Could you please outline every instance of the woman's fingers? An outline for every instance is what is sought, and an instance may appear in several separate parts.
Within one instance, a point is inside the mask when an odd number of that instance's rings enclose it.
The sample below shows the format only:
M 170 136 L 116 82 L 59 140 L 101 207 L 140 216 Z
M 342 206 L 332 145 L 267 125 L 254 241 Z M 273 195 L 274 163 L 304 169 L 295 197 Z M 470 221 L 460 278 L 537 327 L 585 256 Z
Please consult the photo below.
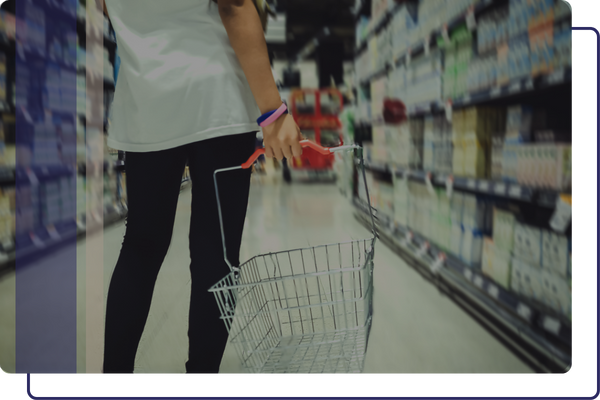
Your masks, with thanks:
M 283 145 L 282 147 L 282 151 L 286 159 L 291 160 L 293 157 L 294 156 L 291 150 L 291 146 L 289 145 Z
M 294 141 L 291 147 L 291 151 L 294 157 L 300 157 L 302 154 L 302 148 L 299 142 L 300 141 Z
M 274 156 L 276 159 L 280 161 L 284 159 L 283 154 L 281 147 L 282 146 L 274 146 L 273 150 Z
M 274 156 L 273 150 L 272 150 L 271 146 L 265 146 L 265 157 L 268 158 L 273 158 Z

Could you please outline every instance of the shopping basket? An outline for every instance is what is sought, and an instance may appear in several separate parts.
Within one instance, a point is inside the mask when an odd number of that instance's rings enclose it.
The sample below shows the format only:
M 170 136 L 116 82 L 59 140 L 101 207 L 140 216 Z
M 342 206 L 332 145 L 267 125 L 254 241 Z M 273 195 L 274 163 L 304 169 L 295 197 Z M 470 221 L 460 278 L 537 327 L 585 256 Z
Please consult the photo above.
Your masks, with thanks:
M 229 333 L 229 338 L 247 372 L 264 373 L 357 373 L 362 372 L 371 324 L 373 288 L 372 274 L 375 239 L 375 225 L 371 214 L 373 226 L 372 237 L 366 239 L 259 255 L 237 267 L 231 265 L 227 257 L 217 179 L 218 173 L 249 168 L 265 150 L 261 148 L 242 166 L 216 170 L 214 178 L 225 260 L 232 272 L 208 290 L 214 294 Z M 302 141 L 302 146 L 311 148 L 326 156 L 334 152 L 360 148 L 354 145 L 335 148 L 324 148 L 310 141 Z M 362 178 L 368 194 L 367 182 L 361 155 Z

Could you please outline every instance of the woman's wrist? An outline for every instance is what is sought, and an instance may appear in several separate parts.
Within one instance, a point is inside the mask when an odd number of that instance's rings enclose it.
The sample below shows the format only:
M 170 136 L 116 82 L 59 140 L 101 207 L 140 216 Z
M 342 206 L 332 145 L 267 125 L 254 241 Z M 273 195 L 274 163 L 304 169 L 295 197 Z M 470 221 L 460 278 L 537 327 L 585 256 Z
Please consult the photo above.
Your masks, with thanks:
M 280 99 L 279 101 L 272 103 L 271 103 L 265 108 L 260 108 L 260 111 L 262 115 L 263 115 L 274 110 L 276 110 L 281 106 L 282 102 Z
M 263 128 L 268 126 L 280 119 L 282 115 L 288 114 L 287 104 L 284 102 L 282 102 L 277 109 L 272 110 L 267 112 L 260 117 L 256 122 Z

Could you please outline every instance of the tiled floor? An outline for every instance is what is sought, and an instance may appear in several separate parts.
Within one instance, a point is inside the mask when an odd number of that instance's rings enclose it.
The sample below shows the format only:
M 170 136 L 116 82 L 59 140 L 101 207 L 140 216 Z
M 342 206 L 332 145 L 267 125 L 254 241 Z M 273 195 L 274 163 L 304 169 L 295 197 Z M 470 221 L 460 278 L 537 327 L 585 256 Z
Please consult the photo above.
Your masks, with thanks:
M 375 255 L 374 292 L 374 317 L 364 369 L 366 373 L 513 373 L 533 371 L 472 318 L 384 245 L 378 242 Z M 355 220 L 349 200 L 341 196 L 334 185 L 286 185 L 270 180 L 257 179 L 252 189 L 241 254 L 242 261 L 267 252 L 366 238 L 369 232 Z M 187 190 L 181 194 L 171 248 L 159 276 L 147 325 L 140 344 L 136 364 L 136 372 L 169 373 L 183 373 L 187 351 L 187 318 L 190 290 L 188 239 L 191 191 Z M 14 274 L 0 279 L 0 364 L 4 370 L 14 370 Z M 85 302 L 85 245 L 83 241 L 78 243 L 78 329 L 78 370 L 96 369 L 102 348 L 85 342 L 94 336 L 86 335 Z M 114 267 L 124 231 L 124 225 L 120 224 L 103 231 L 105 278 L 106 283 Z M 242 371 L 235 352 L 228 346 L 220 369 L 226 373 Z M 86 363 L 86 347 L 89 358 Z

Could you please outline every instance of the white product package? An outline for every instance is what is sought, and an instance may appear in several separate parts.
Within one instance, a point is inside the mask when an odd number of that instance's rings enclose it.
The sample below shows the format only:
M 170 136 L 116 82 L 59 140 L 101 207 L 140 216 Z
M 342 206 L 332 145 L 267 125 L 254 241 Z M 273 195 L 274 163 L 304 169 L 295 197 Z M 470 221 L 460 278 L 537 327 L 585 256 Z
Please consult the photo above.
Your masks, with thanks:
M 469 194 L 463 194 L 463 208 L 462 223 L 465 228 L 475 229 L 481 231 L 485 230 L 485 209 L 486 203 L 482 200 L 477 198 L 477 196 Z
M 462 242 L 461 247 L 461 260 L 466 264 L 472 267 L 479 267 L 481 264 L 482 251 L 483 243 L 483 236 L 480 231 L 470 228 L 464 227 Z
M 550 231 L 544 230 L 542 233 L 542 252 L 541 259 L 543 268 L 553 271 L 564 277 L 567 277 L 567 270 L 569 262 L 569 241 L 567 237 Z
M 571 316 L 571 290 L 567 281 L 557 274 L 547 270 L 542 270 L 542 276 L 544 296 L 544 303 L 553 309 L 569 317 Z
M 493 274 L 492 278 L 500 285 L 505 289 L 509 289 L 510 285 L 511 259 L 510 254 L 502 250 L 495 246 L 494 250 L 493 265 Z
M 489 237 L 484 237 L 483 241 L 482 264 L 481 265 L 482 272 L 487 276 L 493 279 L 494 274 L 493 270 L 494 254 L 494 246 L 493 239 Z
M 513 291 L 526 297 L 542 302 L 544 301 L 543 277 L 542 276 L 543 271 L 541 268 L 533 266 L 524 261 L 517 258 L 513 257 L 511 267 L 511 279 L 510 286 Z
M 513 252 L 516 257 L 527 262 L 537 266 L 541 265 L 542 241 L 542 233 L 540 229 L 516 222 L 514 230 L 514 239 Z
M 453 255 L 460 258 L 462 242 L 463 232 L 461 225 L 459 224 L 452 223 L 450 230 L 450 250 Z

